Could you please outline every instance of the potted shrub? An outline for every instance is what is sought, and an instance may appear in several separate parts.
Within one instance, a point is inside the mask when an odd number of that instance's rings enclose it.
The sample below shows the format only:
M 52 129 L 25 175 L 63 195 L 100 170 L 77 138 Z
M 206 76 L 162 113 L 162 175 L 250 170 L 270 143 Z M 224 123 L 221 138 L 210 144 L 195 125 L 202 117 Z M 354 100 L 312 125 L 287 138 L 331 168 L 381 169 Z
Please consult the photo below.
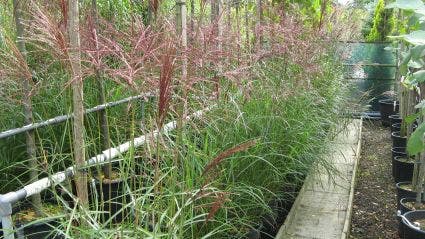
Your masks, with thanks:
M 59 218 L 61 213 L 63 209 L 60 205 L 54 204 L 50 204 L 44 203 L 41 211 L 41 215 L 38 213 L 31 207 L 26 208 L 16 213 L 12 216 L 15 223 L 15 227 L 17 228 L 16 234 L 21 235 L 28 239 L 48 238 L 57 239 L 64 238 L 64 236 L 58 231 L 56 229 L 60 224 Z
M 381 118 L 382 122 L 382 125 L 387 127 L 390 126 L 391 126 L 390 117 L 389 119 L 390 116 L 395 114 L 398 113 L 399 109 L 399 103 L 396 101 L 392 99 L 385 99 L 379 101 Z

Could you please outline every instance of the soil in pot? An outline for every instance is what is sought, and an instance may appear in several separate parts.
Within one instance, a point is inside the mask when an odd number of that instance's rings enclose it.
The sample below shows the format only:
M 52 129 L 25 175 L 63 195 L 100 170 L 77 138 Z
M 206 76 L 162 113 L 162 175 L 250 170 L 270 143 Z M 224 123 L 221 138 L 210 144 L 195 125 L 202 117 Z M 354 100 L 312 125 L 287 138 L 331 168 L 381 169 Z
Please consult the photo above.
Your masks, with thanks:
M 403 215 L 407 212 L 409 212 L 413 210 L 417 210 L 424 207 L 425 206 L 424 204 L 420 204 L 420 206 L 418 206 L 415 204 L 416 200 L 416 198 L 402 198 L 400 201 L 400 206 L 399 210 L 401 215 Z M 398 225 L 399 231 L 399 236 L 402 237 L 403 237 L 404 233 L 404 227 L 405 227 L 402 221 L 402 217 L 398 216 L 398 220 L 399 226 Z
M 424 210 L 425 210 L 425 204 L 422 203 L 418 205 L 413 201 L 408 201 L 410 202 L 406 202 L 405 201 L 404 206 L 410 210 L 408 211 Z
M 416 198 L 414 197 L 410 197 L 408 198 L 402 198 L 400 201 L 400 206 L 399 211 L 400 209 L 401 214 L 404 214 L 411 211 L 421 210 L 425 210 L 425 203 L 423 200 L 421 204 L 417 205 L 416 202 Z M 401 220 L 400 221 L 401 223 Z
M 382 123 L 382 125 L 387 127 L 392 125 L 391 124 L 390 121 L 389 116 L 394 114 L 398 112 L 399 105 L 398 102 L 397 102 L 393 100 L 387 99 L 385 100 L 381 100 L 379 101 L 380 107 L 380 111 Z
M 420 229 L 420 230 L 425 231 L 425 219 L 421 219 L 419 220 L 415 220 L 414 223 L 417 223 L 419 225 Z
M 423 210 L 419 210 L 415 211 L 411 211 L 404 214 L 404 218 L 402 219 L 403 227 L 403 238 L 406 239 L 421 239 L 425 238 L 425 211 Z M 411 224 L 412 224 L 418 227 L 413 227 Z M 410 223 L 406 222 L 409 221 Z
M 416 192 L 413 191 L 413 186 L 412 186 L 410 181 L 408 182 L 400 182 L 396 184 L 397 200 L 397 208 L 400 209 L 400 200 L 403 198 L 415 198 L 416 196 Z
M 57 219 L 49 219 L 49 217 L 53 217 L 58 215 L 62 213 L 63 209 L 61 206 L 53 204 L 44 204 L 42 210 L 42 215 L 37 215 L 34 209 L 30 208 L 25 209 L 18 212 L 12 216 L 14 222 L 17 229 L 17 234 L 22 235 L 27 239 L 37 239 L 41 238 L 58 239 L 65 238 L 57 232 L 55 230 L 60 224 Z M 38 223 L 34 221 L 39 220 Z
M 399 156 L 396 156 L 393 161 L 393 168 L 392 166 L 393 172 L 394 180 L 396 183 L 406 181 L 411 181 L 412 179 L 414 167 L 415 160 L 412 158 L 403 157 Z

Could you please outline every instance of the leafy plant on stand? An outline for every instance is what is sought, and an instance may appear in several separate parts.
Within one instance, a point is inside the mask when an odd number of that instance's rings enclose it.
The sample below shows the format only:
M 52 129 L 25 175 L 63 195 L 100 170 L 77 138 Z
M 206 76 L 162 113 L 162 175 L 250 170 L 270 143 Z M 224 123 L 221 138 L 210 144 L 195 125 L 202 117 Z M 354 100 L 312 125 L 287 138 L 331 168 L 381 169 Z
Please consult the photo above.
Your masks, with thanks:
M 403 101 L 407 100 L 402 98 L 402 106 L 407 106 L 410 111 L 408 116 L 404 115 L 403 120 L 403 125 L 402 129 L 407 130 L 408 141 L 407 144 L 407 151 L 410 157 L 415 157 L 415 163 L 412 181 L 412 189 L 416 194 L 415 207 L 421 205 L 424 200 L 425 172 L 425 80 L 425 63 L 424 59 L 425 53 L 425 29 L 423 25 L 425 14 L 425 6 L 423 2 L 419 0 L 410 1 L 399 0 L 387 6 L 390 8 L 397 8 L 403 10 L 403 18 L 407 17 L 409 24 L 407 28 L 408 34 L 391 37 L 394 39 L 401 40 L 402 44 L 406 44 L 406 50 L 401 51 L 402 59 L 399 66 L 399 72 L 402 77 L 402 87 L 408 90 L 410 96 L 405 105 Z M 413 132 L 412 125 L 415 120 L 418 124 L 417 129 Z M 401 109 L 406 115 L 406 111 Z

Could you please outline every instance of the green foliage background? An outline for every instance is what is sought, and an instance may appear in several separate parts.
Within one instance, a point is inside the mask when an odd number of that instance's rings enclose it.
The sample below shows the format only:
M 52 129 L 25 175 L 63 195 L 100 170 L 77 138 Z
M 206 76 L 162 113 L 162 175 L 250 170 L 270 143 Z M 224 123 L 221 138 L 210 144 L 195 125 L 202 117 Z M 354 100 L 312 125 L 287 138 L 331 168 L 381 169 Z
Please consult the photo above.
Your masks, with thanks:
M 382 42 L 387 40 L 387 36 L 391 35 L 394 29 L 395 25 L 395 21 L 393 11 L 392 9 L 385 9 L 385 0 L 378 0 L 373 16 L 373 18 L 370 18 L 366 25 L 366 29 L 364 33 L 366 40 L 371 42 L 378 41 Z M 367 30 L 370 26 L 370 31 Z

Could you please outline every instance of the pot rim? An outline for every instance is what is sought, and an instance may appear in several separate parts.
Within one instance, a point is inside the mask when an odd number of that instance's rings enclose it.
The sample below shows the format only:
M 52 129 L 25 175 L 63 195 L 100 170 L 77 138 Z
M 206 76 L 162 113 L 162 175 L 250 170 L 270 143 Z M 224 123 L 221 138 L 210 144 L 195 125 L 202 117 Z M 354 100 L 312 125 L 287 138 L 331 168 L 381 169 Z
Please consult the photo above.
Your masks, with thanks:
M 391 150 L 391 152 L 397 152 L 406 153 L 407 155 L 406 148 L 407 147 L 392 147 Z M 404 151 L 403 152 L 399 151 L 394 151 L 397 149 L 404 149 Z
M 378 101 L 379 103 L 386 104 L 394 104 L 395 101 L 397 106 L 398 104 L 399 106 L 399 101 L 392 99 L 382 99 Z
M 405 225 L 411 229 L 411 230 L 421 233 L 425 234 L 425 230 L 421 230 L 416 228 L 411 225 L 410 221 L 407 220 L 406 215 L 410 214 L 419 213 L 423 213 L 424 215 L 424 219 L 425 217 L 425 210 L 414 210 L 416 211 L 411 211 L 407 212 L 401 217 L 404 225 Z M 407 221 L 409 222 L 406 222 Z
M 412 201 L 416 201 L 416 198 L 410 197 L 405 197 L 400 199 L 400 203 L 402 203 L 403 199 L 404 201 L 408 200 L 408 202 Z M 424 204 L 425 204 L 425 200 L 421 202 L 423 203 Z M 425 211 L 425 210 L 421 210 L 424 211 Z
M 48 217 L 37 219 L 33 221 L 25 222 L 16 221 L 16 225 L 17 229 L 22 228 L 27 228 L 35 226 L 45 225 L 46 224 L 50 225 L 50 223 L 60 223 L 60 218 L 62 218 L 62 216 L 57 216 L 55 217 Z
M 399 160 L 402 159 L 406 159 L 406 157 L 402 156 L 396 156 L 395 155 L 394 160 L 404 163 L 409 163 L 413 164 L 418 162 L 413 159 L 415 158 L 410 158 L 414 160 L 412 161 L 406 161 L 408 162 Z
M 391 136 L 393 137 L 404 138 L 402 139 L 407 139 L 407 137 L 406 136 L 402 137 L 400 135 L 400 131 L 393 131 L 395 132 L 391 132 Z M 396 147 L 399 148 L 401 147 Z M 400 124 L 399 122 L 398 124 Z
M 401 182 L 396 183 L 396 187 L 399 188 L 400 188 L 400 185 L 411 184 L 413 183 L 410 181 L 403 181 Z

